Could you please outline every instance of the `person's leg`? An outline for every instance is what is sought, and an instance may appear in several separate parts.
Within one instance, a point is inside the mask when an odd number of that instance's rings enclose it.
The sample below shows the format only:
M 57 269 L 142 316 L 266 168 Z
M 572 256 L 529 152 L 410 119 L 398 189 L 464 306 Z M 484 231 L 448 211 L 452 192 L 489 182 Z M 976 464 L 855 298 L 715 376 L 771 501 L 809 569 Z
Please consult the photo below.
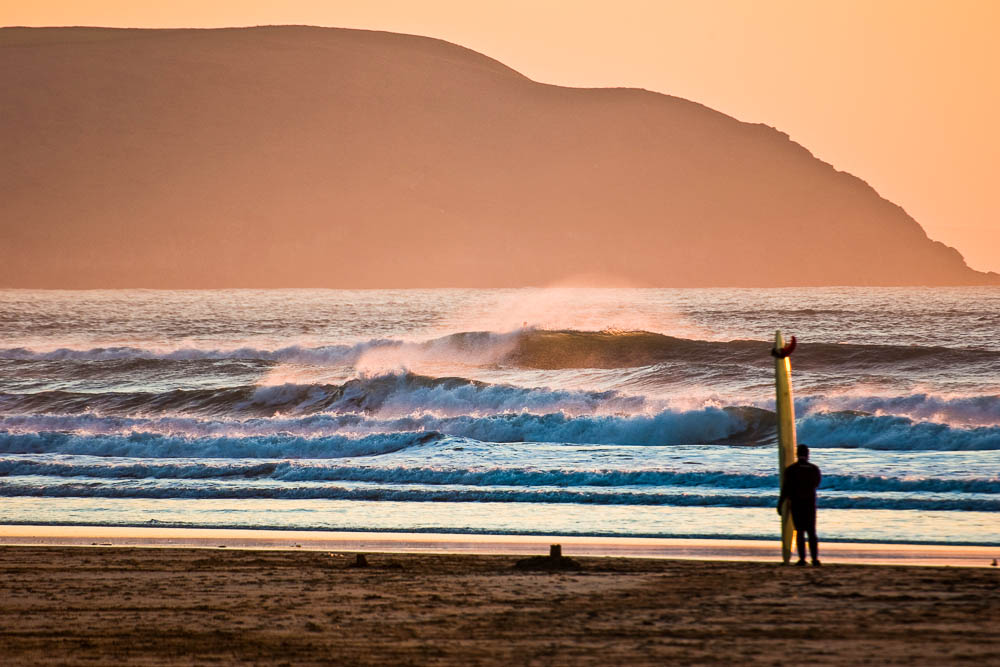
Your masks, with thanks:
M 806 557 L 806 540 L 804 532 L 808 527 L 808 517 L 803 513 L 793 506 L 791 511 L 794 525 L 796 530 L 796 540 L 800 563 L 805 563 Z
M 811 510 L 808 514 L 808 517 L 803 517 L 808 523 L 807 529 L 808 531 L 808 536 L 809 550 L 812 562 L 815 564 L 819 564 L 818 555 L 818 538 L 816 532 L 816 515 L 815 508 L 811 508 Z

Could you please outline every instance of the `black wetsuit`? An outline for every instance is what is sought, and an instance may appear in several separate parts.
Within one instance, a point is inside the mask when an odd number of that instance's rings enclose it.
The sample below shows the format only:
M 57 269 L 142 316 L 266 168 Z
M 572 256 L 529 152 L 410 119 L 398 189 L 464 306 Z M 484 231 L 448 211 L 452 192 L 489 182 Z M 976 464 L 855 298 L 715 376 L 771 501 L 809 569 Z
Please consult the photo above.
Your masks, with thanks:
M 820 484 L 821 478 L 820 468 L 806 460 L 800 460 L 785 469 L 784 478 L 778 505 L 779 511 L 785 499 L 790 500 L 790 508 L 796 530 L 800 534 L 797 541 L 800 560 L 805 560 L 805 542 L 802 538 L 802 533 L 808 533 L 809 550 L 813 561 L 818 560 L 818 539 L 816 535 L 816 490 Z

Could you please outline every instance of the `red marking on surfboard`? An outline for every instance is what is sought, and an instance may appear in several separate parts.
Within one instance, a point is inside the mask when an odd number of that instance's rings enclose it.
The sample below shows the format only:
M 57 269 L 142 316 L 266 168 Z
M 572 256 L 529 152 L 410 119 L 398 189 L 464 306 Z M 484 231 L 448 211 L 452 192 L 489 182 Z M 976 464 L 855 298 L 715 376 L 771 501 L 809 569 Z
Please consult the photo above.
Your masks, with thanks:
M 779 359 L 789 357 L 795 349 L 797 344 L 796 336 L 792 336 L 789 343 L 779 349 L 773 348 L 771 351 L 771 355 Z

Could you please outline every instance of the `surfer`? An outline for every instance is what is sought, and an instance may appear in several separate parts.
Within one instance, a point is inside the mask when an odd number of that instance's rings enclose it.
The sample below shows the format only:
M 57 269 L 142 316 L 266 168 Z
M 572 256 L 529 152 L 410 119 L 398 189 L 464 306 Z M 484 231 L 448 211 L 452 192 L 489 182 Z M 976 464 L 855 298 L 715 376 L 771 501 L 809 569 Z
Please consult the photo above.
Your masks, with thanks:
M 808 533 L 809 552 L 814 566 L 820 566 L 818 555 L 818 540 L 816 534 L 816 490 L 820 484 L 821 478 L 820 468 L 809 462 L 809 446 L 800 443 L 797 448 L 797 461 L 785 469 L 778 507 L 779 515 L 786 499 L 790 501 L 794 526 L 799 536 L 797 540 L 799 556 L 799 560 L 796 564 L 800 566 L 806 565 L 806 555 L 805 542 L 802 538 L 804 533 Z

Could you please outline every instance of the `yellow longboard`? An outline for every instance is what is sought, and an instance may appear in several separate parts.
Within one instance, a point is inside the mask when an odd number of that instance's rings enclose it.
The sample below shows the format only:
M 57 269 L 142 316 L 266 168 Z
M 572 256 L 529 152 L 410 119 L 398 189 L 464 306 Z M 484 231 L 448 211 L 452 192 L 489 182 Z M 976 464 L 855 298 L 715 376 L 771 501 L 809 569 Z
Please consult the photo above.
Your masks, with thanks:
M 783 484 L 784 469 L 796 461 L 796 443 L 795 420 L 791 381 L 791 372 L 790 359 L 786 356 L 775 356 L 776 407 L 778 432 L 779 483 Z M 795 534 L 790 508 L 790 502 L 786 499 L 781 508 L 782 559 L 786 564 L 790 561 Z M 774 351 L 781 351 L 787 348 L 781 331 L 776 331 Z

